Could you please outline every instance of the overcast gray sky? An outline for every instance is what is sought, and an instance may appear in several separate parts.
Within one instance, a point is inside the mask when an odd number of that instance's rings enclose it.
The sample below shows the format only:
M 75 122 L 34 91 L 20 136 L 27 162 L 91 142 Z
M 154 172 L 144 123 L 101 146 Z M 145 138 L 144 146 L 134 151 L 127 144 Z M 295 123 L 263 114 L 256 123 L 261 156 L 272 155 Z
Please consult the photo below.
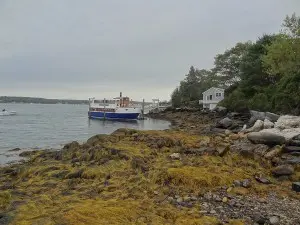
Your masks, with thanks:
M 103 98 L 114 97 L 118 95 L 120 91 L 136 100 L 143 98 L 149 100 L 153 98 L 168 99 L 172 91 L 188 71 L 190 64 L 199 68 L 211 68 L 214 56 L 233 46 L 238 41 L 254 40 L 264 33 L 272 33 L 278 31 L 285 15 L 295 12 L 300 15 L 300 0 L 155 0 L 0 0 L 0 95 L 35 96 L 43 97 L 85 99 L 89 97 Z

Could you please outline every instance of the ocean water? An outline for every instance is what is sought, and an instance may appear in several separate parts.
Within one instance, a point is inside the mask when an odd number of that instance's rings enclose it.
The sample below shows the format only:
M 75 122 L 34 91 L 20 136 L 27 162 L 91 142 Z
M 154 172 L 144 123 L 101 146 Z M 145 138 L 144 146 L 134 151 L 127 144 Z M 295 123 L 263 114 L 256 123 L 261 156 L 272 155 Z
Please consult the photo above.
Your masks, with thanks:
M 12 116 L 0 116 L 0 164 L 12 162 L 20 159 L 18 156 L 20 152 L 9 151 L 15 148 L 19 148 L 23 150 L 38 149 L 59 149 L 65 144 L 72 141 L 84 142 L 90 137 L 96 134 L 108 134 L 119 128 L 130 128 L 142 130 L 161 130 L 169 128 L 170 123 L 166 121 L 150 119 L 137 121 L 124 122 L 112 121 L 90 120 L 87 115 L 88 105 L 70 105 L 56 104 L 52 105 L 40 104 L 0 104 L 0 110 L 5 109 L 9 111 L 16 111 L 18 115 Z

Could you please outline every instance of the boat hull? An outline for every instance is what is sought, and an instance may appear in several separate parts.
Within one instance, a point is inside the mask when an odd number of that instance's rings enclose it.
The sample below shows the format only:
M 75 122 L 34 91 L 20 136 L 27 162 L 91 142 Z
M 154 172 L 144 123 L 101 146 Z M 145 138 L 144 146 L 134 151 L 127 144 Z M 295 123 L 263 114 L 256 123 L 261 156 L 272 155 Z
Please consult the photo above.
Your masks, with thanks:
M 122 113 L 106 112 L 107 113 L 96 111 L 90 111 L 88 114 L 89 118 L 94 119 L 100 119 L 117 120 L 136 120 L 140 114 L 141 113 Z
M 1 113 L 0 111 L 0 116 L 11 116 L 16 115 L 16 112 L 14 111 L 9 112 L 7 111 L 2 111 Z

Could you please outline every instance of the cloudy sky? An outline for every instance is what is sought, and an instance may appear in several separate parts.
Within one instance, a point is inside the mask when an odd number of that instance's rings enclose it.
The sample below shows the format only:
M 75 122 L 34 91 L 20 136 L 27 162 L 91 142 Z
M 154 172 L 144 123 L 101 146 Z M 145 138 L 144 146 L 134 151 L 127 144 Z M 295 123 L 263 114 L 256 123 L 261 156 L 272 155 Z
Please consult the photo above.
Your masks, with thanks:
M 147 0 L 0 0 L 0 95 L 29 96 L 60 98 L 86 99 L 90 97 L 102 98 L 115 97 L 120 91 L 136 100 L 143 98 L 150 100 L 155 97 L 162 99 L 169 99 L 170 94 L 188 70 L 190 65 L 194 65 L 199 68 L 211 68 L 214 56 L 233 46 L 238 41 L 254 40 L 263 33 L 272 33 L 278 31 L 285 15 L 295 12 L 300 14 L 300 0 Z

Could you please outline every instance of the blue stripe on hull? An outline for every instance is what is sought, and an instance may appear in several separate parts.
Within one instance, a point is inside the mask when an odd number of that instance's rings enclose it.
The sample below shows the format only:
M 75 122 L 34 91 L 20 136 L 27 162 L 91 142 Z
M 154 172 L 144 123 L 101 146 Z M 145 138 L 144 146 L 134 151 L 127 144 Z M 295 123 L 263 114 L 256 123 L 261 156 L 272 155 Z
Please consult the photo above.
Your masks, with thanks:
M 106 114 L 105 112 L 105 119 L 117 119 L 132 120 L 137 119 L 139 115 L 139 113 L 111 113 L 107 112 Z M 104 113 L 102 112 L 88 112 L 89 118 L 100 119 L 104 119 Z

